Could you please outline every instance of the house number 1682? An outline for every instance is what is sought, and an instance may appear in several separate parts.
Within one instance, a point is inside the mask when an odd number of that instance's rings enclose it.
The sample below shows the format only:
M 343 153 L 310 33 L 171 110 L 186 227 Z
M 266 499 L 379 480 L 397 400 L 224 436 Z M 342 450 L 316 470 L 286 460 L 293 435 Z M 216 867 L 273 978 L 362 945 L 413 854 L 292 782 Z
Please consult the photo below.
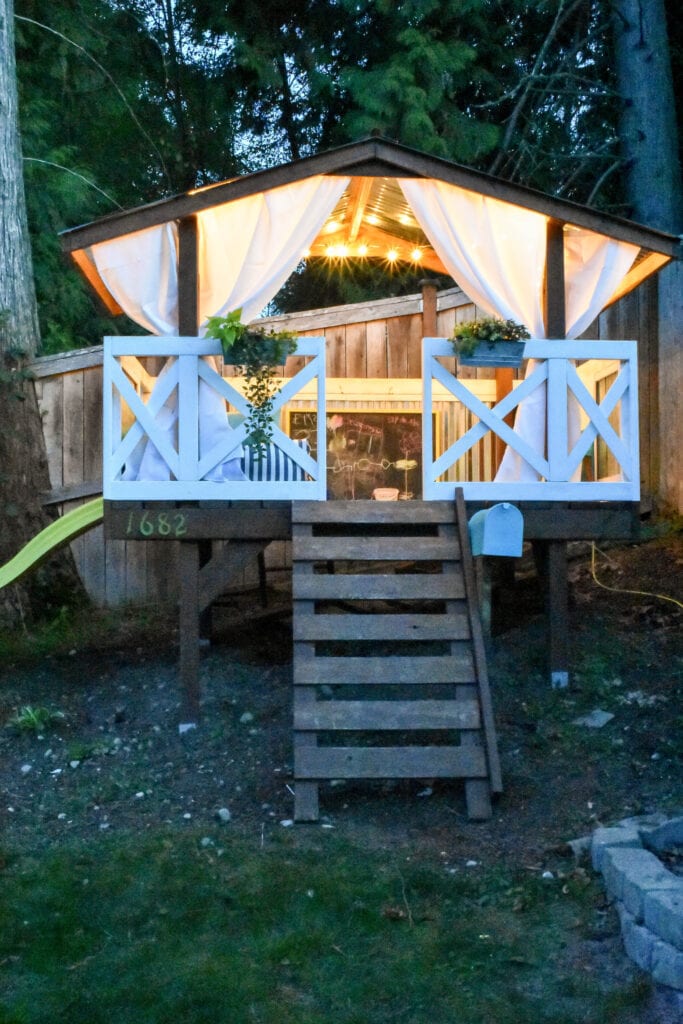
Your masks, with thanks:
M 186 515 L 181 512 L 167 511 L 151 512 L 147 510 L 140 512 L 133 510 L 129 513 L 126 532 L 126 536 L 139 535 L 147 538 L 160 537 L 179 538 L 187 534 L 187 522 Z

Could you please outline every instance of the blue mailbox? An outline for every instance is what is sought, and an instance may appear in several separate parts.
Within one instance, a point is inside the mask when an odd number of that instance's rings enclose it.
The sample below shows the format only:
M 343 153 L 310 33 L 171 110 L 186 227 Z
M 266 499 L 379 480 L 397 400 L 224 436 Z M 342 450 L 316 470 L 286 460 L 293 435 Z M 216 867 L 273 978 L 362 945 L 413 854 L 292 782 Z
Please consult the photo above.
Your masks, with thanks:
M 472 555 L 483 555 L 517 557 L 522 556 L 523 538 L 523 516 L 517 507 L 507 502 L 503 502 L 474 514 L 468 523 Z

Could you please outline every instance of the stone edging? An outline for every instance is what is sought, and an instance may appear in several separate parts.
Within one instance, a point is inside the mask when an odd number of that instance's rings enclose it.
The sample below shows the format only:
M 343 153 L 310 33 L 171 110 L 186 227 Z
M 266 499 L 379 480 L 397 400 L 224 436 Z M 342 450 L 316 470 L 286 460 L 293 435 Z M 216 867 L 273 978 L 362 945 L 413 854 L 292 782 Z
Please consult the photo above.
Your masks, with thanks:
M 669 871 L 651 850 L 664 850 L 671 845 L 683 845 L 683 817 L 675 820 L 654 823 L 650 820 L 628 819 L 613 827 L 598 828 L 593 834 L 591 842 L 591 858 L 594 869 L 602 874 L 608 893 L 615 901 L 621 924 L 622 937 L 627 954 L 640 968 L 650 973 L 655 981 L 678 990 L 683 990 L 683 879 Z

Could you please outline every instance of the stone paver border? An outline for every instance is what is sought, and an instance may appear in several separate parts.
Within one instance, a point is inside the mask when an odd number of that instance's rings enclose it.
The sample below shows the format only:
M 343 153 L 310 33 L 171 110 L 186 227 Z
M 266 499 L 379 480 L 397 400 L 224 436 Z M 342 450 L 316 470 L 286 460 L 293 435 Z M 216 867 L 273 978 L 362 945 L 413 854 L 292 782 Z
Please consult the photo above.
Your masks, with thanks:
M 615 901 L 621 924 L 622 937 L 627 954 L 641 968 L 651 974 L 654 980 L 677 990 L 683 990 L 683 878 L 670 872 L 652 850 L 662 852 L 674 846 L 683 846 L 683 817 L 667 820 L 659 818 L 627 819 L 612 827 L 597 828 L 591 839 L 591 858 L 594 869 L 602 874 L 608 893 Z

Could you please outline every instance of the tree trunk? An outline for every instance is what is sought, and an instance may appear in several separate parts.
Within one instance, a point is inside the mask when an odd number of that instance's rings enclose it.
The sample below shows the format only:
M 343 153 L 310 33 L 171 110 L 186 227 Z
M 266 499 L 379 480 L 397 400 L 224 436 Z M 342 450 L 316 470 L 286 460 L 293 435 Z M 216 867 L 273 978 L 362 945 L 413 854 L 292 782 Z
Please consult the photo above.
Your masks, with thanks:
M 0 0 L 0 247 L 2 266 L 0 274 L 0 413 L 3 417 L 0 438 L 0 565 L 4 563 L 50 521 L 41 505 L 41 495 L 50 487 L 41 421 L 33 386 L 21 369 L 37 350 L 39 334 L 29 238 L 27 227 L 18 118 L 14 46 L 13 0 Z M 18 584 L 0 591 L 0 624 L 12 626 L 31 619 L 53 607 L 57 608 L 83 593 L 70 555 L 61 555 Z
M 618 88 L 621 97 L 620 112 L 620 139 L 626 166 L 627 191 L 634 218 L 649 225 L 673 232 L 680 230 L 683 219 L 683 189 L 679 156 L 677 121 L 664 0 L 615 0 L 615 51 Z
M 627 196 L 634 219 L 675 234 L 683 233 L 683 178 L 680 165 L 676 111 L 664 0 L 615 0 L 615 61 L 620 95 L 620 134 L 626 166 Z M 680 446 L 683 441 L 683 420 L 680 397 L 683 386 L 683 369 L 680 342 L 683 332 L 683 264 L 679 261 L 660 272 L 658 279 L 659 315 L 659 440 L 660 462 L 659 497 L 663 504 L 683 513 L 683 484 L 680 478 Z

